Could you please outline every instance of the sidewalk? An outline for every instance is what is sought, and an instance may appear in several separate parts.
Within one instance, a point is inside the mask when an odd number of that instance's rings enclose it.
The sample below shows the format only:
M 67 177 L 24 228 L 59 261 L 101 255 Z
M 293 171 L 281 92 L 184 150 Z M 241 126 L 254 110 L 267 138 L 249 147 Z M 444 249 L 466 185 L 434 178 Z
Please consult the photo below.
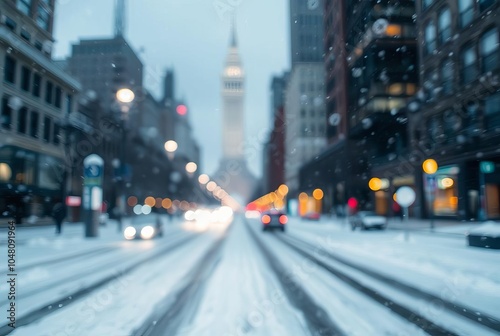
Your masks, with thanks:
M 18 224 L 15 228 L 30 227 L 39 227 L 53 225 L 55 226 L 55 222 L 54 222 L 53 218 L 46 216 L 48 217 L 44 217 L 40 218 L 39 217 L 27 218 L 23 218 L 22 220 L 22 224 Z M 2 217 L 4 218 L 0 218 L 0 228 L 7 228 L 10 221 L 13 221 L 13 219 L 8 217 Z
M 410 218 L 406 221 L 403 221 L 399 218 L 388 218 L 388 229 L 397 230 L 404 230 L 408 229 L 412 231 L 432 232 L 439 233 L 459 235 L 465 235 L 470 230 L 484 224 L 484 222 L 461 221 L 455 220 L 444 220 L 440 219 L 434 220 L 432 225 L 430 219 L 420 219 Z

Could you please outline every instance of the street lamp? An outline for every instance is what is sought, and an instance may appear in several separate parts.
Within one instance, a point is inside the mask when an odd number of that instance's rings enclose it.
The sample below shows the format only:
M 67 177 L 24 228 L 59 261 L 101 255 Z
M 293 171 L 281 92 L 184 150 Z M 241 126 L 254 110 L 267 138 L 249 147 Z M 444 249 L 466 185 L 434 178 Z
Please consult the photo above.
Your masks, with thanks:
M 171 160 L 174 158 L 174 154 L 178 147 L 178 145 L 176 141 L 172 140 L 167 140 L 169 141 L 165 142 L 164 147 L 170 160 Z
M 128 119 L 128 114 L 131 106 L 135 98 L 134 92 L 128 88 L 122 88 L 117 91 L 115 97 L 120 107 L 121 117 L 120 119 L 121 123 L 122 137 L 120 154 L 119 165 L 119 175 L 120 179 L 119 181 L 120 189 L 119 194 L 115 202 L 115 208 L 119 206 L 117 214 L 118 216 L 118 230 L 121 231 L 122 226 L 121 217 L 125 212 L 125 177 L 126 157 L 127 127 L 126 123 Z M 117 159 L 114 164 L 118 163 Z
M 427 159 L 422 163 L 422 168 L 427 178 L 426 184 L 429 197 L 430 201 L 430 205 L 429 209 L 431 222 L 430 223 L 430 227 L 433 232 L 434 228 L 434 208 L 435 190 L 436 180 L 434 174 L 438 171 L 438 166 L 437 162 L 433 159 Z
M 185 167 L 187 173 L 191 175 L 195 173 L 197 169 L 197 164 L 193 162 L 188 162 Z

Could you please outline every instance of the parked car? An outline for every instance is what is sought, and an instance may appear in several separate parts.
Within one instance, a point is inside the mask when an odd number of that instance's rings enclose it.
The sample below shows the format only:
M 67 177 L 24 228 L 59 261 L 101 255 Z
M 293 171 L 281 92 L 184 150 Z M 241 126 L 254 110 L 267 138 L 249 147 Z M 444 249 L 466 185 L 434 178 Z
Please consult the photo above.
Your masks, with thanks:
M 363 230 L 366 230 L 372 228 L 385 229 L 387 226 L 387 217 L 379 215 L 374 212 L 370 211 L 360 211 L 349 218 L 352 230 L 355 230 L 357 226 Z
M 284 232 L 285 230 L 285 226 L 288 221 L 288 218 L 285 213 L 284 213 L 280 211 L 268 211 L 263 213 L 261 217 L 262 229 L 264 231 L 276 229 L 278 229 Z
M 308 212 L 310 213 L 306 213 L 303 217 L 302 215 L 302 219 L 311 220 L 313 220 L 318 221 L 320 218 L 320 214 L 316 212 Z
M 123 232 L 125 239 L 129 240 L 138 239 L 142 239 L 146 240 L 155 238 L 156 237 L 163 237 L 163 225 L 160 216 L 156 214 L 150 214 L 146 215 L 142 214 L 133 217 L 129 225 L 125 228 Z

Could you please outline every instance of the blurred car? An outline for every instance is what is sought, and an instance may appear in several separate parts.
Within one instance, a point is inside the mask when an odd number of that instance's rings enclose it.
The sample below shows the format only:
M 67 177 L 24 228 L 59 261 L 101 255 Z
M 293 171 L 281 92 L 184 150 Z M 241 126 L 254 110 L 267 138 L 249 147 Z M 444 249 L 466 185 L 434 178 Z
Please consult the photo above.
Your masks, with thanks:
M 355 230 L 359 226 L 362 230 L 366 230 L 372 228 L 385 229 L 387 226 L 387 218 L 383 216 L 379 215 L 372 211 L 360 211 L 349 218 L 352 230 Z
M 125 239 L 129 240 L 138 239 L 142 239 L 146 240 L 155 238 L 156 237 L 163 237 L 163 225 L 161 219 L 158 215 L 154 214 L 150 214 L 146 215 L 142 214 L 133 217 L 129 225 L 125 228 L 123 232 Z
M 308 212 L 310 213 L 306 213 L 303 217 L 302 215 L 302 219 L 311 220 L 313 220 L 318 221 L 320 218 L 320 214 L 316 212 Z
M 262 229 L 264 231 L 278 229 L 284 232 L 285 230 L 285 226 L 288 221 L 288 218 L 285 213 L 284 213 L 280 211 L 268 211 L 263 213 L 261 217 Z

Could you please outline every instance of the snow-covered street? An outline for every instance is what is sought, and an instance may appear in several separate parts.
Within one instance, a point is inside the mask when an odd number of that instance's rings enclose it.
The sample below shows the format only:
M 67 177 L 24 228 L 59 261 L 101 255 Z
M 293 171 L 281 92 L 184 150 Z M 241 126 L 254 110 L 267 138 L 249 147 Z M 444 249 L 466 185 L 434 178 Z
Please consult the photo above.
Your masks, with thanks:
M 314 223 L 290 217 L 286 232 L 262 232 L 260 221 L 239 215 L 230 223 L 213 223 L 206 225 L 179 221 L 167 224 L 164 236 L 150 241 L 125 241 L 112 224 L 101 228 L 100 238 L 85 240 L 79 226 L 68 227 L 60 238 L 51 238 L 53 227 L 29 228 L 18 231 L 17 329 L 11 330 L 4 321 L 0 334 L 53 336 L 72 335 L 235 335 L 496 335 L 500 333 L 500 251 L 468 247 L 463 235 L 430 234 L 412 231 L 407 241 L 402 231 L 353 231 L 340 221 L 326 218 Z M 1 311 L 7 311 L 7 285 L 4 280 L 0 288 Z

